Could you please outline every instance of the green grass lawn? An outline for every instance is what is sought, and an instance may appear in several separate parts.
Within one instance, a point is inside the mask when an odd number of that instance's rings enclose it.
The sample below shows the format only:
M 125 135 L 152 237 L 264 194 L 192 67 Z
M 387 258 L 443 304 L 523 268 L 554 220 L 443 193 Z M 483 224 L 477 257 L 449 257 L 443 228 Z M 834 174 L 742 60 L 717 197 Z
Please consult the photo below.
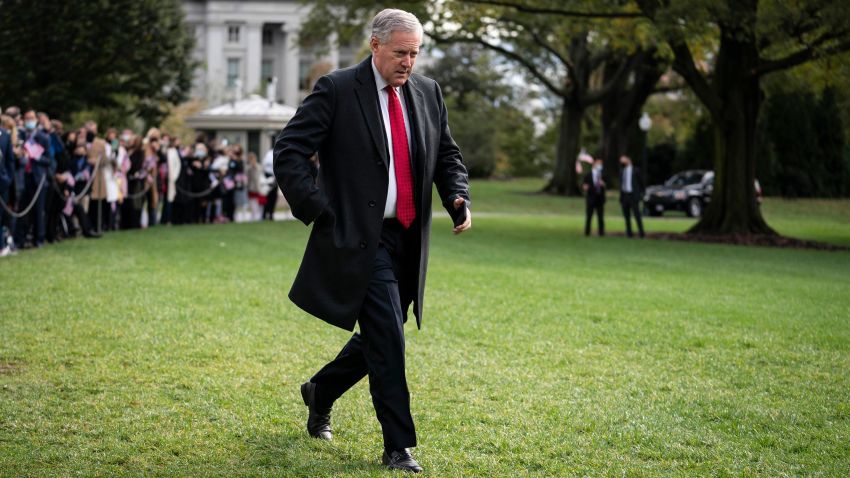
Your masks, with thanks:
M 781 234 L 801 239 L 814 240 L 846 246 L 850 246 L 850 199 L 836 200 L 790 200 L 767 197 L 762 207 L 763 213 L 769 224 Z M 584 214 L 584 199 L 559 197 L 539 193 L 545 183 L 537 179 L 521 179 L 509 181 L 475 181 L 472 185 L 473 205 L 474 211 L 505 215 L 528 214 L 565 216 L 573 219 L 575 227 L 583 228 Z M 647 231 L 664 232 L 684 232 L 695 223 L 695 219 L 688 218 L 683 212 L 672 211 L 659 218 L 644 217 Z M 606 204 L 606 228 L 612 232 L 624 232 L 625 228 L 616 193 L 611 193 Z
M 407 370 L 420 445 L 415 452 L 429 476 L 848 476 L 850 461 L 850 253 L 791 250 L 581 236 L 581 202 L 528 194 L 536 182 L 474 183 L 475 211 L 483 211 L 469 234 L 451 237 L 449 219 L 436 218 L 422 331 L 408 324 Z M 297 310 L 286 297 L 309 231 L 298 222 L 168 228 L 112 233 L 99 240 L 76 240 L 0 260 L 0 476 L 388 476 L 380 466 L 381 436 L 364 380 L 336 404 L 333 419 L 336 441 L 327 444 L 307 437 L 298 385 L 336 354 L 349 335 Z M 769 222 L 788 235 L 848 244 L 849 202 L 790 202 L 768 200 L 764 206 Z M 681 217 L 648 221 L 649 229 L 685 229 L 692 221 Z M 622 231 L 622 221 L 611 206 L 608 229 Z

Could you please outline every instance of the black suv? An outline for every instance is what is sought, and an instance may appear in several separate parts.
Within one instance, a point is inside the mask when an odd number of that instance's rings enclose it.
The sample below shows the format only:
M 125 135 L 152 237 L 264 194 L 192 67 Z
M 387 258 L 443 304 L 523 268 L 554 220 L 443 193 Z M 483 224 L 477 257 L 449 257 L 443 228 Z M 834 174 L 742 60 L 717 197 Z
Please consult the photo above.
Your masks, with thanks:
M 714 175 L 713 171 L 699 170 L 688 170 L 676 174 L 667 180 L 663 185 L 651 186 L 646 189 L 643 200 L 646 213 L 652 216 L 659 216 L 669 210 L 677 210 L 684 211 L 689 217 L 701 217 L 704 206 L 710 202 L 713 189 Z M 759 205 L 762 201 L 762 193 L 759 181 L 755 180 L 756 197 Z

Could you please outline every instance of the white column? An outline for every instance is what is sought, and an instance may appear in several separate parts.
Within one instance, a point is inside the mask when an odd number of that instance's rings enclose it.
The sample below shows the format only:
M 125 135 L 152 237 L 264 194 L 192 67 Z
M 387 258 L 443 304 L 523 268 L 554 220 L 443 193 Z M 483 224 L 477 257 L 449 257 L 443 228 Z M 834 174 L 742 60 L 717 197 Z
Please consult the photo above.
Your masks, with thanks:
M 258 91 L 260 84 L 262 49 L 262 25 L 258 24 L 247 24 L 245 27 L 246 53 L 246 73 L 244 87 L 245 96 Z
M 284 103 L 291 106 L 297 106 L 300 104 L 299 85 L 299 66 L 300 48 L 297 41 L 297 28 L 286 24 L 283 29 L 285 35 L 283 48 L 281 53 L 282 69 L 282 78 L 280 78 L 282 89 Z
M 210 24 L 207 26 L 206 39 L 206 61 L 207 65 L 206 84 L 206 97 L 207 101 L 214 105 L 220 104 L 226 82 L 225 59 L 222 53 L 223 51 L 225 28 L 223 24 Z

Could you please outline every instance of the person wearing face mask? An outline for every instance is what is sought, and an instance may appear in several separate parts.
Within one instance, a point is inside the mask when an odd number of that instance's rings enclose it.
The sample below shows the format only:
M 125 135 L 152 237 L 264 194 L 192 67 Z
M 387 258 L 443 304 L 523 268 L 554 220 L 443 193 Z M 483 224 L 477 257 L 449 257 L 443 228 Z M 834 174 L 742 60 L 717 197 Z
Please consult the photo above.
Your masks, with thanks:
M 118 137 L 118 131 L 114 128 L 108 128 L 104 139 L 106 146 L 108 160 L 104 167 L 104 181 L 106 192 L 107 211 L 108 216 L 104 220 L 106 230 L 116 230 L 118 227 L 117 219 L 118 213 L 118 201 L 121 196 L 119 186 L 118 177 L 119 173 L 118 160 L 118 155 L 120 144 Z
M 583 183 L 582 188 L 586 196 L 586 209 L 585 236 L 589 236 L 591 231 L 591 222 L 594 211 L 596 212 L 598 225 L 598 232 L 599 236 L 604 236 L 604 206 L 606 199 L 605 182 L 603 176 L 603 163 L 602 159 L 597 157 L 594 161 L 592 169 L 585 177 Z
M 97 124 L 90 120 L 86 125 L 86 142 L 88 146 L 87 162 L 92 167 L 92 183 L 90 191 L 90 199 L 88 212 L 91 223 L 97 232 L 112 229 L 112 205 L 117 199 L 117 191 L 114 187 L 114 180 L 113 175 L 115 168 L 115 160 L 112 154 L 110 145 L 103 139 L 97 136 Z
M 44 215 L 47 189 L 47 175 L 52 169 L 53 159 L 50 155 L 51 148 L 48 135 L 39 129 L 35 110 L 27 110 L 24 115 L 24 131 L 22 151 L 19 166 L 24 170 L 23 193 L 21 200 L 18 205 L 19 209 L 29 207 L 32 203 L 32 207 L 26 215 L 18 220 L 15 227 L 14 241 L 17 248 L 23 248 L 31 228 L 33 239 L 31 244 L 35 247 L 41 247 L 45 240 L 46 227 Z
M 121 209 L 121 229 L 132 229 L 141 227 L 141 213 L 144 201 L 145 176 L 144 167 L 145 153 L 142 148 L 142 138 L 139 136 L 132 136 L 126 146 L 128 156 L 126 173 L 127 183 L 127 195 L 124 199 Z
M 38 123 L 39 128 L 48 136 L 50 147 L 50 157 L 54 159 L 54 163 L 56 158 L 64 153 L 64 143 L 61 138 L 62 132 L 62 126 L 61 122 L 51 120 L 47 113 L 43 112 L 39 112 L 37 115 Z
M 195 202 L 192 193 L 192 182 L 196 171 L 192 167 L 192 163 L 196 161 L 194 157 L 195 151 L 192 149 L 183 149 L 176 147 L 179 145 L 173 144 L 174 155 L 169 151 L 168 158 L 171 163 L 176 155 L 178 162 L 173 166 L 176 166 L 176 176 L 173 186 L 174 193 L 172 201 L 172 224 L 177 225 L 192 223 L 194 216 L 194 209 Z M 170 166 L 169 173 L 175 170 Z
M 57 240 L 63 237 L 74 237 L 79 231 L 87 238 L 96 238 L 101 236 L 92 230 L 88 215 L 81 204 L 73 200 L 73 196 L 78 190 L 74 172 L 75 166 L 72 154 L 64 154 L 54 158 L 56 162 L 56 169 L 54 174 L 55 186 L 48 194 L 53 196 L 53 206 L 58 216 L 53 218 L 53 223 L 48 222 L 48 240 Z M 64 135 L 64 151 L 73 153 L 77 144 L 77 132 L 73 131 Z M 72 218 L 76 218 L 80 230 L 76 230 Z M 85 163 L 85 155 L 82 159 Z M 78 187 L 83 188 L 82 183 Z
M 64 146 L 64 142 L 61 137 L 62 129 L 61 122 L 51 120 L 47 113 L 38 111 L 37 116 L 38 126 L 48 137 L 50 146 L 49 151 L 50 156 L 53 160 L 47 173 L 45 187 L 47 191 L 45 199 L 45 210 L 46 238 L 47 242 L 54 242 L 57 238 L 56 233 L 56 226 L 60 220 L 61 208 L 56 202 L 57 197 L 54 193 L 57 187 L 55 177 L 56 163 L 62 159 L 66 153 Z
M 134 135 L 131 129 L 124 129 L 118 138 L 118 144 L 116 156 L 116 169 L 115 176 L 118 189 L 118 201 L 117 208 L 119 218 L 124 200 L 127 196 L 127 171 L 130 167 L 130 163 L 128 149 L 130 143 Z M 119 219 L 115 224 L 121 223 Z
M 50 244 L 64 237 L 59 232 L 63 217 L 62 211 L 66 202 L 61 191 L 59 168 L 60 164 L 64 167 L 70 163 L 69 153 L 65 145 L 63 124 L 57 120 L 50 120 L 46 114 L 38 114 L 43 128 L 49 135 L 54 162 L 54 169 L 48 176 L 49 185 L 46 200 L 46 239 Z
M 222 209 L 224 218 L 229 222 L 235 222 L 235 213 L 238 206 L 240 206 L 238 197 L 244 191 L 245 179 L 244 170 L 243 151 L 241 145 L 235 144 L 227 149 L 228 162 L 222 179 L 225 189 L 222 200 Z
M 147 218 L 147 227 L 152 227 L 156 225 L 159 199 L 158 175 L 160 160 L 160 144 L 161 139 L 159 130 L 155 128 L 149 129 L 146 137 L 143 141 L 144 158 L 143 171 L 145 178 L 145 187 L 148 191 L 145 195 Z
M 209 195 L 202 194 L 211 187 L 211 182 L 209 176 L 209 150 L 205 143 L 200 141 L 195 144 L 193 158 L 190 164 L 190 170 L 192 174 L 192 191 L 194 195 L 192 211 L 195 214 L 191 217 L 193 223 L 205 222 L 206 208 L 209 199 Z
M 171 224 L 173 216 L 173 204 L 176 193 L 176 181 L 179 174 L 180 162 L 179 153 L 173 145 L 171 136 L 164 132 L 161 137 L 159 154 L 160 160 L 158 167 L 160 190 L 160 196 L 162 199 L 162 207 L 159 224 Z

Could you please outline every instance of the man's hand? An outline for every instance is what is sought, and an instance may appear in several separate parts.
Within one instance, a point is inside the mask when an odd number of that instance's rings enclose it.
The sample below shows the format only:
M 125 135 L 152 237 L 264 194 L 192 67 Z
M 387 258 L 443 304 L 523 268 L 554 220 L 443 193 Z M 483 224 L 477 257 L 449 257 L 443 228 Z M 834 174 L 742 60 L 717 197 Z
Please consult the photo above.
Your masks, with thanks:
M 466 215 L 466 219 L 464 223 L 460 225 L 453 228 L 453 234 L 457 235 L 471 228 L 472 225 L 471 220 L 471 213 L 467 208 Z M 461 197 L 457 197 L 454 201 L 453 205 L 456 210 L 460 209 L 462 207 L 466 207 L 465 200 Z

